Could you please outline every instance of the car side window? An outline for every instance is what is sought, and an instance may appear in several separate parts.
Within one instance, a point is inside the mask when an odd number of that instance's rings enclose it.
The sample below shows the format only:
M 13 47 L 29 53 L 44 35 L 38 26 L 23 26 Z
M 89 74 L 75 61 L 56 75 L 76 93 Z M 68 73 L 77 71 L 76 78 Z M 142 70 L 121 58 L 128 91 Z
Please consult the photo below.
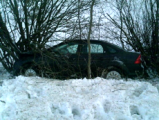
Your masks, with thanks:
M 75 54 L 76 54 L 78 46 L 76 43 L 75 45 L 71 45 L 67 47 L 67 50 L 70 52 L 68 53 Z
M 54 51 L 56 51 L 60 53 L 61 54 L 66 54 L 68 52 L 67 49 L 67 44 L 62 44 L 64 45 L 61 45 L 55 48 Z
M 98 44 L 90 44 L 91 48 L 91 53 L 104 53 L 104 51 L 102 45 Z M 87 48 L 87 53 L 88 51 L 88 46 Z
M 78 46 L 78 44 L 65 44 L 63 45 L 62 45 L 56 48 L 55 51 L 59 52 L 61 54 L 76 54 Z

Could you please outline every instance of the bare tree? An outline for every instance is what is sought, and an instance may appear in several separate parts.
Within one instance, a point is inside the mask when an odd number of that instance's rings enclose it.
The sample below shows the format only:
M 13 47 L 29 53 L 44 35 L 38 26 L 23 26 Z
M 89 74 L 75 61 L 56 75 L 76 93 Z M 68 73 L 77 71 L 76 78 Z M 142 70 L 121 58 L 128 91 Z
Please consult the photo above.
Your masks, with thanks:
M 71 26 L 71 20 L 72 22 L 73 18 L 77 18 L 79 8 L 81 12 L 87 9 L 89 4 L 89 1 L 83 1 L 79 2 L 79 3 L 73 0 L 40 0 L 0 0 L 1 11 L 0 14 L 0 49 L 1 47 L 0 54 L 0 61 L 7 70 L 10 71 L 12 70 L 14 60 L 18 59 L 21 52 L 36 51 L 37 51 L 41 50 L 45 48 L 47 42 L 49 42 L 55 33 L 68 31 L 68 29 L 67 25 L 70 24 Z
M 133 48 L 134 51 L 138 51 L 142 53 L 145 63 L 144 65 L 148 67 L 151 66 L 159 71 L 159 68 L 157 67 L 159 62 L 157 61 L 159 45 L 158 47 L 159 38 L 158 40 L 159 35 L 158 34 L 159 30 L 158 26 L 159 22 L 159 1 L 157 0 L 141 0 L 139 5 L 137 6 L 135 2 L 139 2 L 140 1 L 136 1 L 118 0 L 120 1 L 116 1 L 117 9 L 117 11 L 121 14 L 117 17 L 121 18 L 118 20 L 112 17 L 108 14 L 107 13 L 108 18 L 113 24 L 115 27 L 121 31 L 124 38 L 126 38 L 127 39 L 122 39 L 123 42 L 129 45 Z M 121 6 L 123 7 L 118 7 Z

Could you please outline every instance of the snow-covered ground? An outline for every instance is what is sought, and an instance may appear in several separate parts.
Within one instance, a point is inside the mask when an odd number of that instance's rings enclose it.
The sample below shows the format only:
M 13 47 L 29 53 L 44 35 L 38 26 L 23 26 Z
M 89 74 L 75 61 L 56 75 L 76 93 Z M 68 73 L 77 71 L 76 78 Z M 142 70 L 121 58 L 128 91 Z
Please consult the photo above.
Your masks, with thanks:
M 19 76 L 15 78 L 8 79 L 8 74 L 1 74 L 4 78 L 0 77 L 1 82 L 3 78 L 3 82 L 0 86 L 0 120 L 159 120 L 159 84 L 152 85 L 151 83 L 142 81 L 134 80 L 129 79 L 128 81 L 122 80 L 107 80 L 99 77 L 91 80 L 85 79 L 79 79 L 63 80 L 65 81 L 35 77 L 29 77 Z

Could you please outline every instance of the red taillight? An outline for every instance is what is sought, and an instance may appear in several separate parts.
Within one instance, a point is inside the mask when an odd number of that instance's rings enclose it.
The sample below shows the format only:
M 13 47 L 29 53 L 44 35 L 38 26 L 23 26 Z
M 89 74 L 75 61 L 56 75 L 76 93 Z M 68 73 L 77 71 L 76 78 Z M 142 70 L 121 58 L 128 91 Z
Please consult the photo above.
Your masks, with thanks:
M 139 55 L 135 62 L 135 64 L 140 64 L 141 62 L 141 55 Z

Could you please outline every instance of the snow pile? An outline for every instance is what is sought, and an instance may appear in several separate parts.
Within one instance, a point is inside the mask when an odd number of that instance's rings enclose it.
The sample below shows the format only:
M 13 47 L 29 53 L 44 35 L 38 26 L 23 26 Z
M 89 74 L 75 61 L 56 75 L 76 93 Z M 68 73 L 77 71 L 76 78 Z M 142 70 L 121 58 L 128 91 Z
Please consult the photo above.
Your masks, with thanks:
M 62 81 L 58 80 L 48 79 L 36 77 L 26 77 L 20 76 L 14 79 L 5 80 L 0 88 L 0 120 L 159 120 L 159 90 L 159 86 L 154 87 L 149 83 L 146 82 L 130 81 L 127 82 L 122 80 L 118 81 L 114 80 L 108 80 L 100 78 L 90 79 L 92 80 L 82 79 L 78 79 Z
M 0 85 L 3 79 L 7 79 L 11 76 L 10 75 L 3 67 L 1 63 L 0 61 Z

